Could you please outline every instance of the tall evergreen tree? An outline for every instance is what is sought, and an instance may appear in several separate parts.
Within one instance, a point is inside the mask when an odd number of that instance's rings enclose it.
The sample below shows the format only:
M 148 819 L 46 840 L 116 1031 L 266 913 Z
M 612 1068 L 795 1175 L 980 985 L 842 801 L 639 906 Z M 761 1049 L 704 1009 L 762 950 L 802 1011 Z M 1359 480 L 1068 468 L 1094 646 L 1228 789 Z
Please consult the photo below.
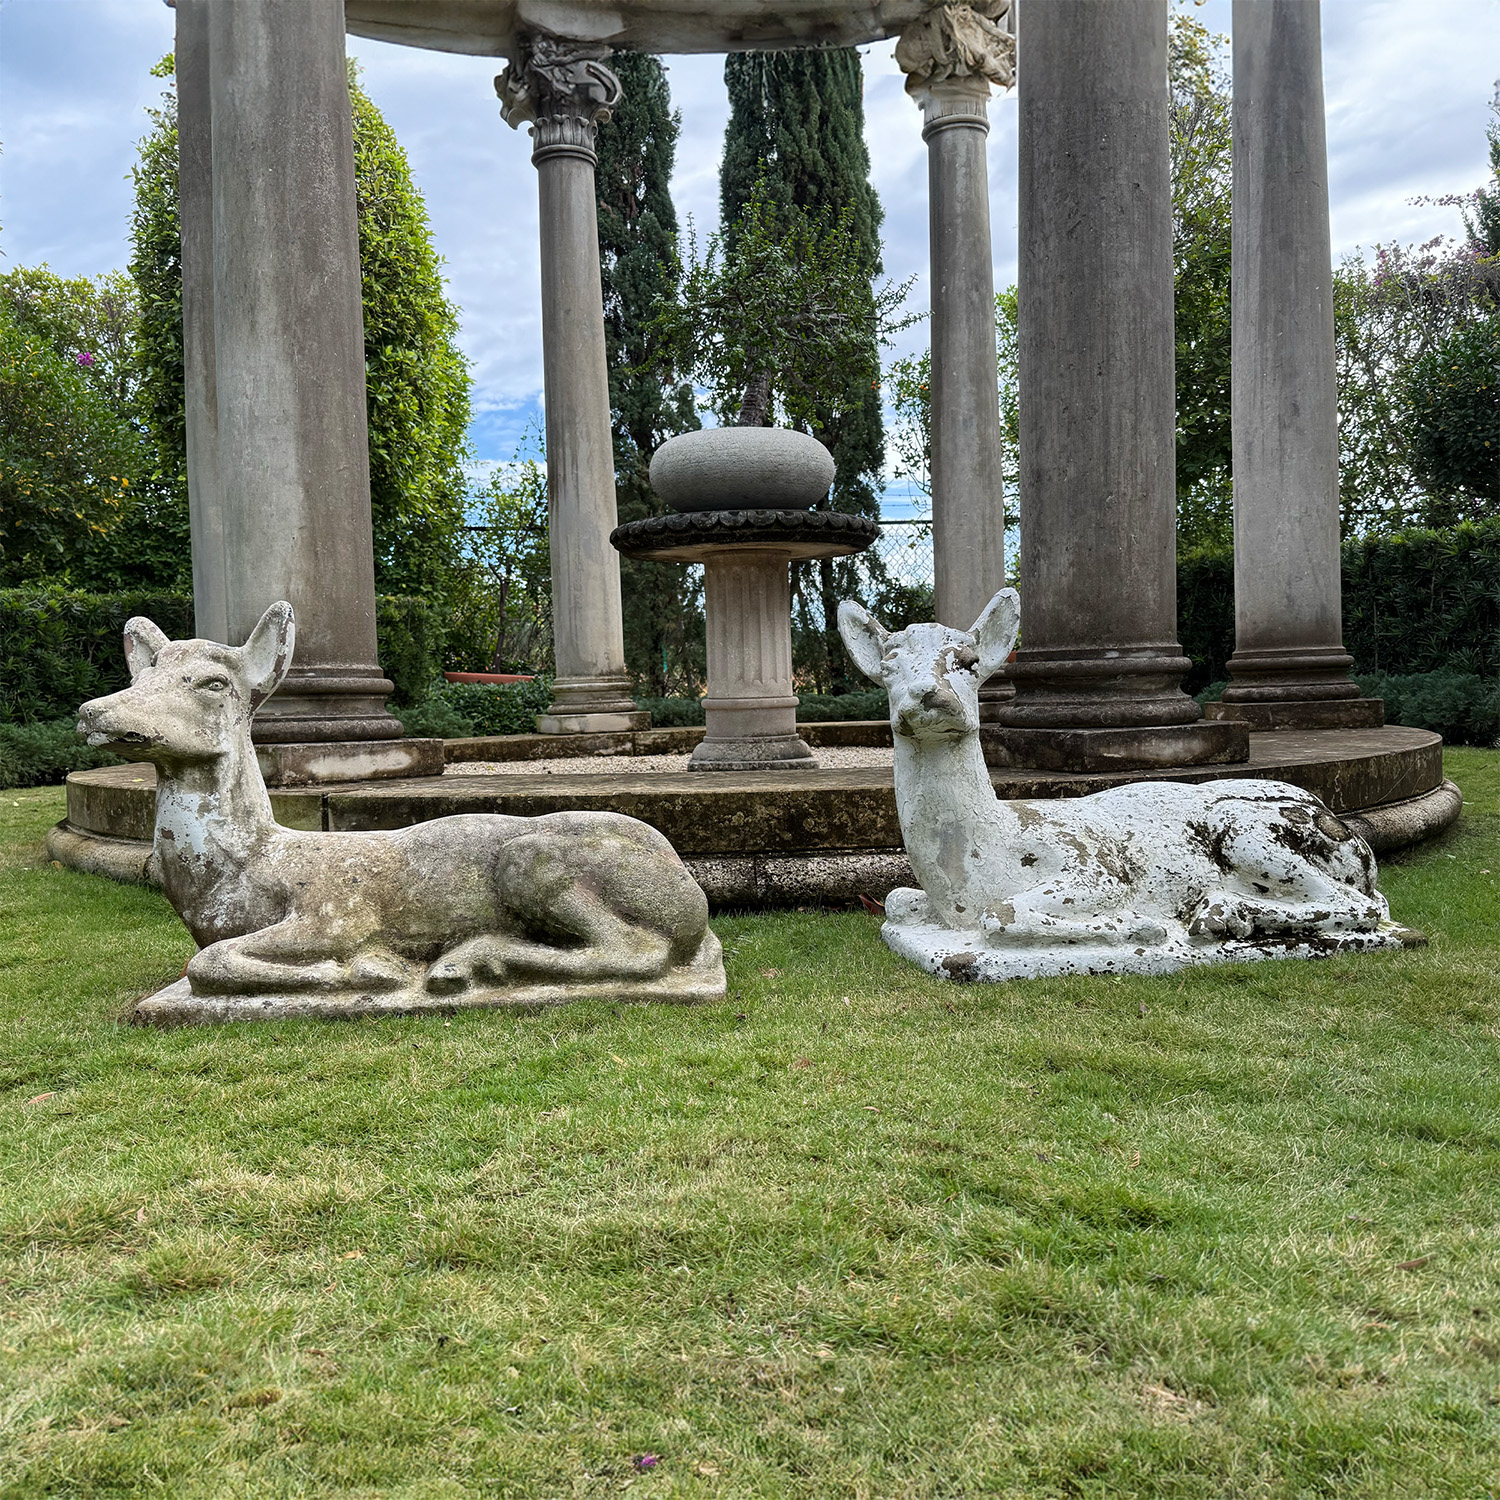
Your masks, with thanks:
M 848 48 L 730 54 L 724 72 L 731 106 L 721 176 L 721 217 L 730 245 L 759 181 L 771 200 L 830 218 L 846 211 L 859 249 L 861 267 L 872 280 L 881 272 L 880 228 L 884 214 L 869 178 L 870 163 L 863 133 L 863 78 L 859 52 Z M 873 381 L 868 388 L 832 393 L 818 433 L 833 453 L 838 472 L 829 502 L 834 509 L 878 517 L 885 441 L 879 388 Z M 834 622 L 838 597 L 853 581 L 850 566 L 824 562 L 816 570 L 824 620 L 821 684 L 839 692 L 849 688 L 849 674 Z
M 668 388 L 649 325 L 659 303 L 674 295 L 673 252 L 678 225 L 669 187 L 681 121 L 673 109 L 662 61 L 646 54 L 622 52 L 611 61 L 624 90 L 620 103 L 598 132 L 596 186 L 619 521 L 641 519 L 663 508 L 649 486 L 648 466 L 655 449 L 668 437 L 699 425 L 689 387 Z M 622 589 L 627 667 L 642 690 L 654 696 L 694 688 L 702 675 L 704 649 L 701 602 L 686 570 L 622 559 Z

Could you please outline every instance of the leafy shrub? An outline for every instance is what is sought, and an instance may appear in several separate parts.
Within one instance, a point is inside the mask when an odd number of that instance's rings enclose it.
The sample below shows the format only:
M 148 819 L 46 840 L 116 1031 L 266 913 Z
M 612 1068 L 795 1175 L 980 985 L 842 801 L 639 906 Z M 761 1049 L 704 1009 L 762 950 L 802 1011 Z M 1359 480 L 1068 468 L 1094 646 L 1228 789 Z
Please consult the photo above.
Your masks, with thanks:
M 15 788 L 58 784 L 72 771 L 125 763 L 119 757 L 84 744 L 76 734 L 76 720 L 70 717 L 48 722 L 23 725 L 0 723 L 0 788 Z
M 188 638 L 194 634 L 192 600 L 188 594 L 141 591 L 95 594 L 52 588 L 0 589 L 0 722 L 15 724 L 42 723 L 72 715 L 81 702 L 124 688 L 128 680 L 122 645 L 123 624 L 135 614 L 150 617 L 171 639 Z M 377 628 L 381 665 L 395 685 L 394 704 L 411 703 L 425 696 L 441 673 L 442 623 L 439 613 L 424 599 L 382 595 L 377 601 Z
M 449 709 L 472 726 L 469 732 L 477 736 L 534 733 L 536 716 L 546 711 L 552 699 L 552 680 L 546 677 L 536 677 L 532 681 L 503 685 L 452 683 L 444 685 L 433 696 L 447 705 Z
M 455 708 L 441 692 L 436 692 L 416 703 L 396 710 L 396 716 L 402 725 L 406 737 L 471 738 L 476 732 L 473 721 Z
M 635 700 L 638 709 L 650 711 L 652 728 L 669 728 L 702 726 L 705 722 L 702 700 L 697 698 L 677 697 L 653 698 L 640 697 Z
M 1450 744 L 1492 745 L 1500 734 L 1500 683 L 1467 673 L 1438 671 L 1407 674 L 1366 673 L 1355 678 L 1365 695 L 1385 699 L 1387 723 L 1427 729 L 1439 733 Z

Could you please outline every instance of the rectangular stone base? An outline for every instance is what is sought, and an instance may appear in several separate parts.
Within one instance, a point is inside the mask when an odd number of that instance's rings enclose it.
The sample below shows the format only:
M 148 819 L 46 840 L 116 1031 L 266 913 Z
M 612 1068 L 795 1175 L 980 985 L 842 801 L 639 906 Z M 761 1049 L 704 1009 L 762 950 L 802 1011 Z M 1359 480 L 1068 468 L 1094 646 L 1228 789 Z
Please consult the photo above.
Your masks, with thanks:
M 1206 705 L 1205 716 L 1212 721 L 1243 723 L 1256 732 L 1283 730 L 1344 729 L 1381 728 L 1385 723 L 1383 699 L 1374 698 L 1354 698 L 1350 699 L 1270 702 L 1217 702 Z
M 536 720 L 536 733 L 544 735 L 570 735 L 628 733 L 650 729 L 650 715 L 647 710 L 628 713 L 605 713 L 549 714 L 539 715 Z
M 333 783 L 442 775 L 444 767 L 444 743 L 441 739 L 416 737 L 376 741 L 314 742 L 256 745 L 256 755 L 263 776 L 268 787 L 309 786 Z
M 1020 768 L 1068 772 L 1114 772 L 1239 763 L 1249 759 L 1249 727 L 1232 721 L 1200 721 L 1189 725 L 1101 729 L 1065 728 L 1017 728 L 981 724 L 980 733 L 985 760 L 990 766 L 1008 769 Z

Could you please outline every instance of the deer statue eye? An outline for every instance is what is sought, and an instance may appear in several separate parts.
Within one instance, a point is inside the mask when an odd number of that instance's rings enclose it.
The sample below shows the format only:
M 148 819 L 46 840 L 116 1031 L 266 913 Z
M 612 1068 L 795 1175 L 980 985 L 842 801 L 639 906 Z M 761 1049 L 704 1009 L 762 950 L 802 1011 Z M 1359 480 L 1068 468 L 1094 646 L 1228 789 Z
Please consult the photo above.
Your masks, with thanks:
M 199 689 L 219 693 L 227 691 L 229 687 L 229 681 L 222 677 L 211 677 L 200 680 L 194 684 L 195 691 Z

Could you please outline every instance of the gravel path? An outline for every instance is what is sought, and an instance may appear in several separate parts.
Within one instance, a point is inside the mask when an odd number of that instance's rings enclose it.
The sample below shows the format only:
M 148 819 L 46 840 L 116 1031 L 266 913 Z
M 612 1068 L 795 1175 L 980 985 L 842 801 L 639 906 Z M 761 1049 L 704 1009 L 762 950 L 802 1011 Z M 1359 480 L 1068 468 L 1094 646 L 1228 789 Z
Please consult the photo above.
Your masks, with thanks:
M 448 764 L 445 775 L 542 774 L 570 775 L 631 774 L 646 772 L 678 772 L 687 770 L 690 756 L 685 753 L 639 756 L 598 756 L 498 762 L 454 762 Z M 890 748 L 825 748 L 815 752 L 820 767 L 830 769 L 892 766 L 893 753 Z

